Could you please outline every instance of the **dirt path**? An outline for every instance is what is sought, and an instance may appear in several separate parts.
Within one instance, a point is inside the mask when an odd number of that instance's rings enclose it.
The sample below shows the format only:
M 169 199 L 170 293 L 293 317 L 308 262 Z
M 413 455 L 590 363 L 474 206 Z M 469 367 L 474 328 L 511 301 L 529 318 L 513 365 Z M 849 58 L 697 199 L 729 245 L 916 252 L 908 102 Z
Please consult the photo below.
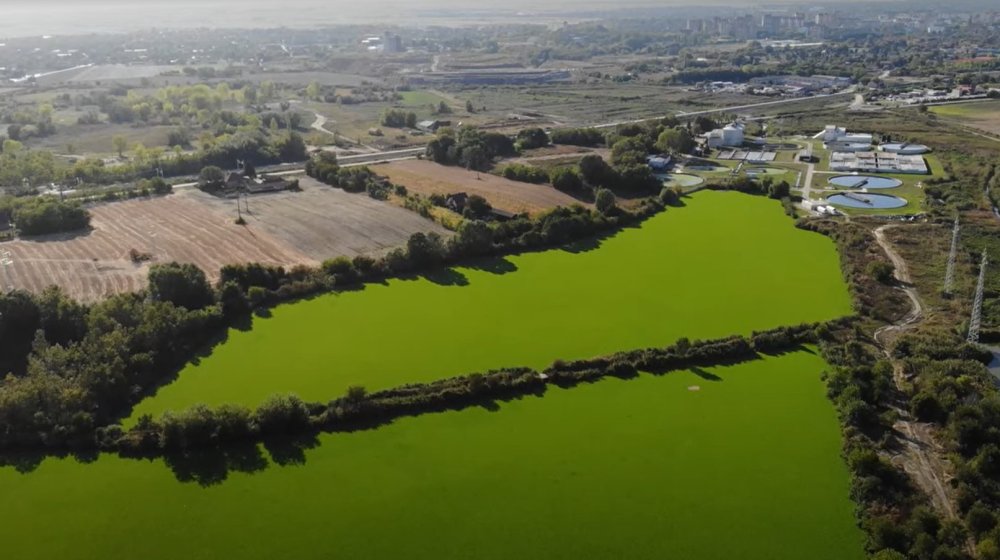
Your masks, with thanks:
M 375 148 L 357 142 L 357 141 L 336 133 L 327 129 L 325 125 L 329 122 L 328 118 L 314 111 L 315 121 L 309 126 L 313 129 L 331 136 L 336 140 L 338 139 L 347 142 L 356 146 L 360 149 L 372 153 L 379 151 Z
M 949 493 L 947 483 L 953 470 L 944 448 L 936 439 L 932 425 L 915 421 L 904 406 L 893 405 L 900 419 L 893 426 L 900 440 L 901 452 L 892 458 L 893 463 L 909 474 L 920 489 L 927 494 L 936 509 L 950 519 L 957 518 L 953 499 Z M 911 311 L 901 320 L 895 324 L 882 327 L 875 332 L 874 337 L 892 363 L 894 381 L 899 391 L 903 392 L 906 381 L 901 363 L 892 359 L 888 344 L 901 334 L 920 322 L 924 315 L 924 308 L 917 292 L 913 285 L 906 261 L 902 258 L 885 236 L 885 230 L 899 226 L 892 224 L 879 227 L 874 232 L 876 241 L 884 251 L 895 267 L 895 276 L 902 290 L 911 301 Z

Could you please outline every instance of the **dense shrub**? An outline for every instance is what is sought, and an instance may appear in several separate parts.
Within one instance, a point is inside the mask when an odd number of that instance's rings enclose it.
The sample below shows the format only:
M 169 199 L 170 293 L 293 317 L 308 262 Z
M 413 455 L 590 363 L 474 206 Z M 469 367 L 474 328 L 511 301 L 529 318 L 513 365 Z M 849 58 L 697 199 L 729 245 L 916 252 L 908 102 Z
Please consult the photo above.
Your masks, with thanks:
M 61 201 L 54 197 L 36 197 L 15 199 L 8 197 L 0 201 L 0 212 L 9 215 L 13 220 L 19 232 L 24 235 L 40 235 L 80 230 L 88 228 L 90 223 L 90 213 L 77 202 Z
M 561 144 L 583 146 L 589 147 L 602 145 L 605 139 L 603 133 L 597 129 L 591 128 L 581 128 L 577 129 L 564 129 L 554 130 L 550 135 L 551 141 L 556 144 Z
M 543 169 L 529 165 L 517 164 L 509 164 L 500 169 L 500 174 L 505 178 L 512 180 L 538 184 L 549 182 L 549 174 Z

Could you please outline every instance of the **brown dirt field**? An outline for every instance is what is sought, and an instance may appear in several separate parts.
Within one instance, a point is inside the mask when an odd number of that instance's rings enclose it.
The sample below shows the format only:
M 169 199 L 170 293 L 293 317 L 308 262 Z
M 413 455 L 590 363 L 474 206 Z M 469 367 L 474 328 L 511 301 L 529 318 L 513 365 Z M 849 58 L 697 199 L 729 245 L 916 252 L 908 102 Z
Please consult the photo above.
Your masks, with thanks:
M 582 204 L 578 200 L 547 185 L 539 185 L 512 181 L 486 173 L 477 173 L 456 167 L 443 166 L 432 162 L 421 160 L 408 160 L 373 166 L 372 170 L 381 175 L 388 177 L 393 183 L 403 185 L 410 191 L 426 195 L 435 194 L 449 194 L 461 192 L 483 196 L 496 208 L 518 213 L 523 212 L 534 213 L 559 206 Z
M 247 227 L 235 225 L 235 202 L 218 199 L 192 189 L 165 197 L 105 204 L 92 207 L 92 229 L 86 233 L 46 236 L 0 243 L 0 251 L 8 251 L 13 262 L 0 277 L 4 285 L 37 293 L 53 283 L 62 287 L 68 294 L 82 301 L 94 301 L 111 294 L 142 289 L 150 264 L 174 261 L 197 264 L 214 282 L 222 265 L 251 262 L 279 265 L 316 264 L 327 257 L 379 252 L 386 247 L 402 245 L 413 231 L 445 231 L 411 212 L 367 197 L 305 184 L 304 192 L 251 196 Z M 139 265 L 130 262 L 129 249 L 152 254 L 152 262 Z
M 301 191 L 258 195 L 249 199 L 250 214 L 244 216 L 249 228 L 273 237 L 296 249 L 317 263 L 335 256 L 352 256 L 377 253 L 403 245 L 413 233 L 434 231 L 444 236 L 450 235 L 446 229 L 412 212 L 388 203 L 375 200 L 363 194 L 352 194 L 326 186 L 308 177 L 299 177 Z M 195 191 L 187 194 L 198 198 L 210 207 L 228 214 L 234 214 L 234 201 L 223 200 Z

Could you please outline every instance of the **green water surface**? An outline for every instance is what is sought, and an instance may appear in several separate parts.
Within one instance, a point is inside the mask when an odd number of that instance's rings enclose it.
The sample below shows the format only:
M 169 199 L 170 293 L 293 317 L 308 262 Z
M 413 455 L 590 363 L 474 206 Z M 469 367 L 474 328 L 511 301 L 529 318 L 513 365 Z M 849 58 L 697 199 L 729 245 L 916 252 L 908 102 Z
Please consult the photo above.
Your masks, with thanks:
M 234 472 L 207 485 L 179 481 L 162 460 L 145 461 L 103 456 L 88 465 L 69 459 L 48 459 L 30 474 L 0 468 L 0 542 L 5 560 L 144 560 L 509 559 L 862 560 L 862 536 L 854 523 L 837 422 L 819 376 L 825 364 L 808 350 L 738 365 L 627 380 L 612 379 L 487 407 L 407 418 L 374 430 L 321 436 L 296 465 L 278 466 L 261 450 L 255 474 Z
M 838 318 L 852 311 L 833 242 L 818 234 L 796 229 L 777 201 L 734 193 L 704 191 L 686 199 L 687 207 L 669 210 L 601 242 L 599 248 L 535 252 L 482 263 L 479 268 L 459 268 L 425 278 L 392 281 L 355 292 L 328 295 L 274 309 L 272 318 L 257 319 L 249 332 L 232 331 L 227 342 L 214 348 L 210 356 L 181 370 L 178 379 L 138 405 L 131 418 L 203 404 L 237 403 L 255 407 L 273 393 L 294 393 L 308 401 L 326 401 L 341 395 L 352 384 L 374 390 L 507 366 L 545 367 L 555 359 L 577 359 L 644 347 L 668 345 L 681 337 L 708 339 L 780 326 Z

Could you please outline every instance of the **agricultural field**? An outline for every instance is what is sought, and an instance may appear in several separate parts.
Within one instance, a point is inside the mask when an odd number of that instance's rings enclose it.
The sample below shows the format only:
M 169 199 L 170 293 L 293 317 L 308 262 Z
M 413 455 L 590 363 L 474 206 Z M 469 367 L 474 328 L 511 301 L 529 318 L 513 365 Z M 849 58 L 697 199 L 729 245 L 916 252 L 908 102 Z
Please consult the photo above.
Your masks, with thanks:
M 0 468 L 0 488 L 11 505 L 0 514 L 5 553 L 20 560 L 139 557 L 153 559 L 238 557 L 246 560 L 278 558 L 514 558 L 739 558 L 749 560 L 862 560 L 862 536 L 853 518 L 837 420 L 819 376 L 826 365 L 811 349 L 736 365 L 597 383 L 467 410 L 404 419 L 372 430 L 324 435 L 293 452 L 276 445 L 229 451 L 227 455 L 182 458 L 168 464 L 104 455 L 84 465 L 72 459 L 48 459 L 30 474 Z M 59 538 L 36 539 L 44 527 L 59 527 Z
M 852 312 L 833 244 L 828 238 L 795 228 L 776 201 L 733 193 L 705 191 L 687 198 L 685 208 L 673 209 L 600 242 L 485 261 L 416 278 L 395 280 L 356 291 L 328 295 L 273 309 L 268 319 L 257 318 L 252 330 L 231 332 L 227 342 L 180 372 L 178 379 L 138 405 L 132 417 L 183 409 L 195 404 L 241 403 L 253 407 L 274 393 L 294 392 L 306 400 L 325 401 L 340 394 L 350 385 L 362 385 L 372 390 L 508 366 L 544 367 L 556 358 L 576 359 L 629 349 L 665 345 L 681 337 L 708 339 L 784 325 L 837 318 Z M 731 231 L 744 232 L 735 239 Z
M 550 186 L 513 181 L 487 173 L 477 173 L 458 167 L 441 165 L 425 160 L 408 160 L 373 166 L 372 170 L 379 175 L 384 176 L 394 183 L 405 186 L 409 191 L 426 195 L 437 194 L 445 195 L 462 192 L 480 195 L 490 202 L 494 207 L 516 213 L 534 213 L 559 206 L 565 206 L 583 203 L 571 196 L 555 189 Z
M 92 230 L 74 235 L 57 235 L 0 243 L 0 250 L 9 252 L 14 264 L 5 268 L 5 284 L 37 293 L 52 283 L 60 286 L 71 296 L 90 302 L 107 295 L 144 288 L 149 263 L 177 261 L 197 264 L 213 280 L 223 265 L 250 262 L 289 266 L 299 264 L 315 265 L 329 257 L 376 253 L 402 244 L 416 231 L 448 232 L 416 214 L 362 195 L 353 195 L 302 179 L 303 192 L 262 195 L 250 198 L 250 213 L 245 215 L 247 226 L 236 226 L 236 204 L 191 189 L 160 198 L 95 205 L 92 209 Z M 152 256 L 147 263 L 133 263 L 129 256 L 132 249 Z
M 996 135 L 1000 135 L 1000 99 L 974 102 L 933 106 L 929 110 L 940 117 L 957 122 L 964 125 Z
M 326 186 L 309 177 L 298 177 L 302 191 L 277 193 L 252 197 L 250 201 L 250 212 L 243 216 L 251 230 L 261 232 L 304 254 L 316 263 L 335 256 L 352 256 L 378 253 L 404 244 L 412 233 L 433 231 L 448 237 L 448 231 L 415 213 L 371 198 L 362 194 L 353 194 Z M 234 206 L 232 201 L 198 194 L 200 201 L 218 212 L 232 214 Z

